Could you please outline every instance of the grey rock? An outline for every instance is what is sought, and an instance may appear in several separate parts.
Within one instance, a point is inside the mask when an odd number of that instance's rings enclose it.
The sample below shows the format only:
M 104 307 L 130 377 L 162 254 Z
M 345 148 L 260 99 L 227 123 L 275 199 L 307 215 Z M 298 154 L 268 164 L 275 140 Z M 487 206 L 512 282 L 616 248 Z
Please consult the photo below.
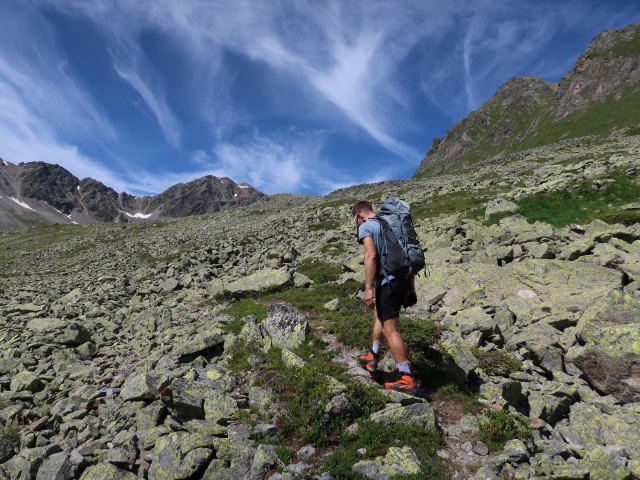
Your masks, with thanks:
M 150 376 L 144 372 L 139 374 L 134 374 L 128 377 L 120 394 L 120 399 L 127 401 L 150 401 L 157 397 L 158 393 Z
M 46 459 L 44 461 L 38 470 L 36 480 L 68 480 L 72 478 L 72 469 L 73 465 L 69 458 L 68 454 L 64 452 L 60 452 L 52 455 Z

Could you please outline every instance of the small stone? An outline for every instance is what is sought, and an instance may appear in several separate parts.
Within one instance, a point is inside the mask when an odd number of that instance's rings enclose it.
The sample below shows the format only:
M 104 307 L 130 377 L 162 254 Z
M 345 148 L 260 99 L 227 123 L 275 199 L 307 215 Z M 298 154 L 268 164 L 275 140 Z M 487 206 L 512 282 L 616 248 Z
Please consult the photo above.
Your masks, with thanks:
M 489 451 L 488 447 L 485 443 L 481 442 L 477 442 L 475 446 L 473 447 L 473 451 L 477 454 L 482 456 L 486 456 L 487 455 Z
M 307 445 L 300 448 L 297 452 L 297 457 L 301 459 L 308 459 L 312 457 L 316 454 L 316 449 L 311 445 Z

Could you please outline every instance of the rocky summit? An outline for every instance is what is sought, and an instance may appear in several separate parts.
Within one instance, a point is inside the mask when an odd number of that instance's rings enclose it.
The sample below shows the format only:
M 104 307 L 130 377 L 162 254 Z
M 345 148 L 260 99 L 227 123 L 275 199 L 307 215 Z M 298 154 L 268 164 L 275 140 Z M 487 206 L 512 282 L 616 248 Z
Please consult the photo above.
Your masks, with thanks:
M 264 195 L 246 183 L 237 184 L 230 179 L 206 176 L 187 183 L 178 183 L 157 196 L 133 196 L 123 192 L 119 194 L 99 181 L 89 178 L 80 180 L 61 166 L 42 162 L 33 162 L 14 164 L 0 159 L 0 231 L 54 223 L 67 224 L 81 224 L 99 222 L 112 222 L 127 223 L 152 221 L 162 218 L 170 218 L 218 211 L 235 205 L 247 205 Z
M 220 211 L 140 223 L 47 224 L 0 234 L 0 479 L 59 480 L 332 479 L 519 479 L 632 480 L 640 474 L 640 134 L 627 128 L 479 158 L 471 167 L 403 180 L 353 186 L 322 197 L 285 194 L 266 196 Z M 350 207 L 364 197 L 378 205 L 390 195 L 407 199 L 426 258 L 426 267 L 416 278 L 418 304 L 400 313 L 400 326 L 419 388 L 409 393 L 382 390 L 380 384 L 396 375 L 394 361 L 385 350 L 375 376 L 357 366 L 356 356 L 370 347 L 371 311 L 364 306 L 359 287 L 364 279 L 362 248 L 355 239 Z M 65 212 L 75 204 L 77 184 L 57 168 L 50 167 L 57 186 L 49 191 L 52 208 Z M 524 80 L 525 95 L 554 88 L 535 81 Z M 196 182 L 165 191 L 170 197 L 200 186 Z M 39 196 L 38 180 L 31 180 L 29 191 Z

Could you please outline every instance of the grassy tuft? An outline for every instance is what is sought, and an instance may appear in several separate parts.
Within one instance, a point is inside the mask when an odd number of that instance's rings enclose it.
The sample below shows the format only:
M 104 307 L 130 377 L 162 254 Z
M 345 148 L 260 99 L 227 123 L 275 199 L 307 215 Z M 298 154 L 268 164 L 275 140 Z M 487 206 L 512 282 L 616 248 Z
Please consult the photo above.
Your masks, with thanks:
M 322 284 L 337 280 L 339 276 L 343 273 L 343 269 L 342 265 L 330 264 L 317 259 L 305 259 L 297 263 L 297 271 L 307 276 L 316 283 Z
M 502 376 L 508 376 L 509 373 L 515 371 L 520 371 L 522 368 L 522 363 L 503 350 L 497 349 L 489 351 L 485 351 L 476 347 L 471 347 L 471 350 L 474 356 L 478 359 L 480 368 L 489 375 Z
M 353 465 L 364 458 L 356 451 L 362 448 L 366 449 L 366 459 L 387 454 L 389 444 L 400 447 L 408 445 L 414 450 L 422 465 L 421 475 L 410 478 L 431 479 L 438 479 L 445 478 L 441 472 L 440 465 L 435 453 L 441 442 L 441 435 L 436 431 L 418 425 L 396 426 L 385 426 L 370 420 L 363 420 L 358 424 L 358 428 L 355 434 L 344 433 L 341 438 L 342 449 L 336 451 L 327 459 L 325 466 L 333 478 L 363 480 L 367 478 L 351 470 Z
M 479 428 L 481 439 L 488 446 L 491 451 L 497 451 L 503 448 L 506 442 L 512 439 L 519 439 L 526 442 L 531 441 L 532 437 L 532 430 L 527 422 L 522 421 L 511 416 L 505 410 L 495 411 L 491 410 L 486 413 L 487 421 L 479 423 Z
M 612 223 L 620 219 L 626 222 L 633 221 L 638 216 L 631 212 L 623 212 L 619 210 L 619 206 L 629 203 L 637 202 L 640 197 L 640 185 L 627 175 L 613 174 L 607 177 L 616 181 L 597 191 L 592 188 L 593 180 L 583 182 L 574 189 L 565 191 L 547 193 L 519 199 L 518 203 L 520 208 L 518 212 L 524 215 L 529 222 L 541 221 L 549 223 L 557 227 L 565 226 L 572 223 L 585 224 L 597 218 L 607 219 Z
M 354 281 L 349 281 L 342 284 L 318 284 L 313 289 L 309 289 L 294 287 L 290 287 L 279 292 L 263 295 L 261 299 L 267 301 L 277 301 L 291 303 L 301 310 L 315 312 L 324 312 L 323 305 L 330 300 L 337 298 L 342 298 L 347 297 L 356 292 L 359 284 Z

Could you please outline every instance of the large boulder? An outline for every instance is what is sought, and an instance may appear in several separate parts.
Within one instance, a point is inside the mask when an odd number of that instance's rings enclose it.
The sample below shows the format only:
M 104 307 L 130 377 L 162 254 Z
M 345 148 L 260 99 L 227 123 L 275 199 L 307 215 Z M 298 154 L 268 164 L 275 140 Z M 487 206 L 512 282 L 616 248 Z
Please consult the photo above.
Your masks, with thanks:
M 224 289 L 233 296 L 242 296 L 279 289 L 291 283 L 292 283 L 291 273 L 283 270 L 262 270 L 247 276 L 228 284 Z
M 629 458 L 640 458 L 640 406 L 633 404 L 621 406 L 611 405 L 598 405 L 581 402 L 571 406 L 569 417 L 556 424 L 556 431 L 561 435 L 563 439 L 575 448 L 583 448 L 589 445 L 618 446 L 624 447 Z
M 574 365 L 587 376 L 588 380 L 599 390 L 615 397 L 622 403 L 640 402 L 640 378 L 638 374 L 640 367 L 640 301 L 637 297 L 614 290 L 604 302 L 592 306 L 585 311 L 578 323 L 577 337 L 579 344 L 568 351 L 566 360 Z
M 204 468 L 208 460 L 214 455 L 214 438 L 199 434 L 174 433 L 157 440 L 155 447 L 156 456 L 151 465 L 148 475 L 149 480 L 175 480 L 191 478 L 200 470 Z

